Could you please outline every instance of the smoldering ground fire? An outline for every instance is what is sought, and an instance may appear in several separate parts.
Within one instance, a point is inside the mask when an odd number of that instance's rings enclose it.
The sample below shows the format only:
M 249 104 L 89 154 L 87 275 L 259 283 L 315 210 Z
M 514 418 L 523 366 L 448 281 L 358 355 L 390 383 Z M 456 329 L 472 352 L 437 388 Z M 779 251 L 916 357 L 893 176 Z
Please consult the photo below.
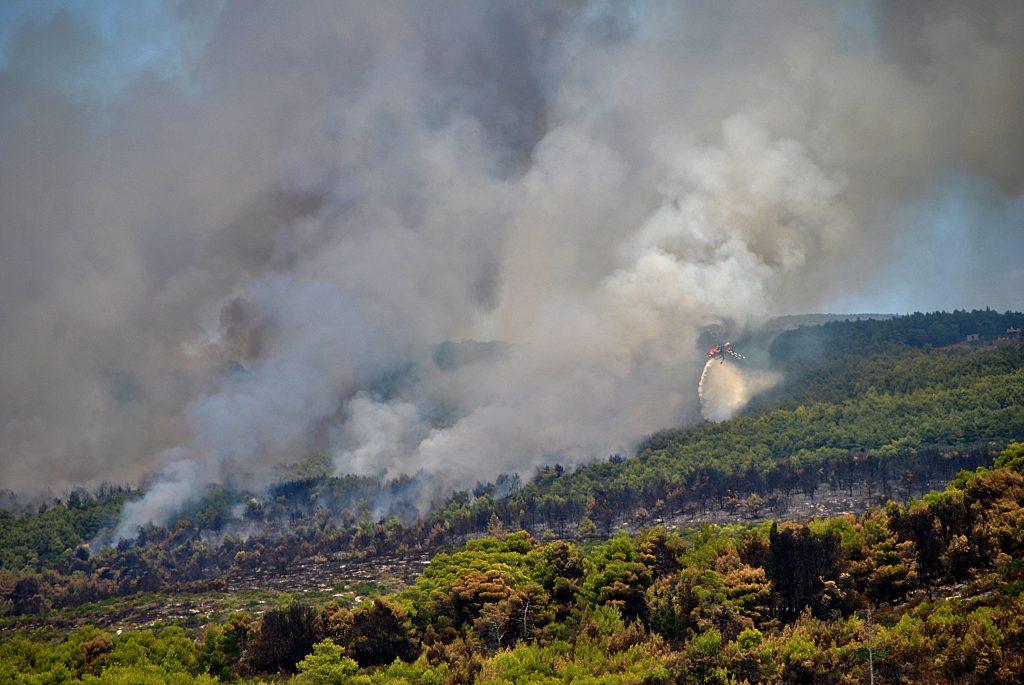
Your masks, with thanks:
M 13 488 L 81 483 L 151 479 L 149 495 L 127 508 L 121 531 L 165 517 L 206 483 L 230 477 L 256 489 L 277 465 L 328 451 L 338 473 L 425 474 L 441 489 L 557 460 L 567 464 L 625 451 L 651 430 L 697 420 L 698 332 L 723 317 L 750 326 L 773 314 L 820 309 L 855 294 L 864 301 L 889 293 L 889 273 L 917 268 L 896 248 L 923 229 L 907 225 L 920 203 L 946 184 L 960 183 L 965 212 L 983 195 L 987 220 L 962 241 L 938 244 L 951 263 L 973 260 L 962 291 L 993 307 L 1008 303 L 1015 273 L 1006 255 L 1019 253 L 1023 84 L 1020 3 L 991 3 L 969 13 L 954 4 L 846 5 L 567 4 L 228 3 L 218 11 L 162 4 L 147 26 L 167 27 L 165 38 L 122 65 L 94 16 L 72 10 L 27 21 L 13 34 L 0 78 L 0 252 L 7 257 L 0 275 L 0 481 Z M 443 344 L 464 344 L 456 362 L 438 361 L 435 351 Z

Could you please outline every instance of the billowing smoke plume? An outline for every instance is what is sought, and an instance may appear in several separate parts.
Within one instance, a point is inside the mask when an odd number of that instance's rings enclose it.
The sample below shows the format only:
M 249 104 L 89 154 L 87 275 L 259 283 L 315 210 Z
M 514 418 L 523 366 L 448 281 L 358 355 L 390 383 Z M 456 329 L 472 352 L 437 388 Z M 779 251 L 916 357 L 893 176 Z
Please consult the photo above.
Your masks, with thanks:
M 948 306 L 1019 304 L 1020 208 L 1024 145 L 1024 7 L 1019 3 L 919 4 L 823 3 L 267 3 L 244 1 L 221 6 L 124 4 L 126 32 L 83 9 L 33 17 L 10 36 L 0 78 L 0 360 L 0 480 L 5 487 L 155 478 L 147 497 L 127 508 L 121 531 L 165 518 L 207 481 L 265 482 L 275 465 L 327 450 L 339 473 L 426 474 L 441 488 L 557 460 L 569 464 L 626 450 L 649 431 L 698 419 L 693 389 L 704 357 L 696 342 L 701 327 L 726 319 L 747 326 L 770 316 L 890 293 L 890 275 L 913 276 L 912 259 L 894 268 L 909 235 L 928 237 L 909 218 L 951 183 L 964 187 L 963 203 L 985 202 L 988 220 L 930 248 L 956 259 L 967 303 L 949 291 Z M 121 43 L 123 35 L 143 35 L 145 46 Z

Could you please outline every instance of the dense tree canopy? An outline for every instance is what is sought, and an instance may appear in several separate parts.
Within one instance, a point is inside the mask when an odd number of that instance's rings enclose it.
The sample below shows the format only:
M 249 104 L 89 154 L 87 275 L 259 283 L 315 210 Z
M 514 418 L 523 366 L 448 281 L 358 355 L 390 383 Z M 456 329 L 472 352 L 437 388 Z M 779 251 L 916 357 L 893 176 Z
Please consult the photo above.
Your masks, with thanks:
M 418 490 L 410 479 L 384 483 L 371 478 L 329 476 L 329 463 L 323 455 L 286 470 L 265 496 L 213 487 L 166 526 L 145 529 L 134 542 L 105 547 L 103 536 L 111 527 L 124 500 L 138 494 L 123 488 L 105 488 L 95 495 L 78 490 L 49 505 L 23 512 L 0 512 L 0 611 L 23 613 L 78 604 L 114 594 L 126 594 L 215 579 L 227 569 L 269 566 L 284 569 L 296 558 L 339 552 L 369 556 L 442 549 L 480 532 L 525 529 L 536 535 L 597 537 L 608 533 L 613 524 L 724 508 L 761 518 L 781 509 L 795 493 L 812 496 L 822 487 L 851 492 L 859 487 L 874 497 L 902 499 L 923 491 L 921 484 L 949 479 L 957 470 L 990 463 L 1001 446 L 1024 436 L 1024 354 L 1019 343 L 1004 342 L 990 347 L 929 348 L 972 330 L 993 341 L 1021 316 L 983 312 L 918 315 L 883 320 L 837 322 L 778 334 L 772 349 L 788 376 L 783 386 L 731 421 L 661 432 L 642 442 L 633 458 L 601 460 L 570 470 L 557 465 L 540 468 L 528 483 L 509 475 L 454 494 L 422 514 L 408 503 Z M 397 503 L 398 516 L 374 521 L 378 499 Z M 821 339 L 828 343 L 811 357 L 804 348 Z
M 562 541 L 542 543 L 524 532 L 480 539 L 452 552 L 438 555 L 414 585 L 389 599 L 375 598 L 352 610 L 335 605 L 294 604 L 253 617 L 238 615 L 190 634 L 174 627 L 111 634 L 87 627 L 51 640 L 12 635 L 0 640 L 0 680 L 15 682 L 213 682 L 296 673 L 296 683 L 477 683 L 865 682 L 869 667 L 881 682 L 918 681 L 949 683 L 1016 683 L 1024 671 L 1024 444 L 1012 444 L 993 467 L 963 473 L 945 489 L 905 505 L 893 504 L 867 513 L 812 521 L 737 525 L 670 532 L 660 528 L 582 546 Z
M 240 493 L 214 486 L 166 526 L 147 528 L 133 541 L 103 544 L 123 502 L 139 493 L 120 487 L 71 492 L 46 505 L 0 511 L 0 612 L 11 625 L 118 594 L 204 592 L 232 569 L 284 573 L 297 560 L 334 555 L 355 559 L 428 552 L 433 555 L 424 572 L 404 590 L 356 604 L 301 598 L 193 626 L 165 625 L 116 633 L 90 627 L 52 632 L 0 631 L 0 682 L 218 682 L 287 678 L 304 683 L 460 683 L 865 682 L 870 668 L 881 682 L 1016 683 L 1024 673 L 1024 356 L 1019 342 L 998 339 L 1020 315 L 957 312 L 839 323 L 778 334 L 770 350 L 788 380 L 733 420 L 653 434 L 628 458 L 614 457 L 572 469 L 547 465 L 525 480 L 511 474 L 454 494 L 422 513 L 409 508 L 414 481 L 330 476 L 322 456 L 286 470 L 268 493 Z M 799 493 L 811 498 L 822 491 L 866 489 L 884 503 L 865 513 L 801 521 L 767 521 L 774 506 Z M 714 509 L 744 510 L 734 524 L 609 535 L 613 525 Z M 387 519 L 372 516 L 380 492 L 399 505 Z M 953 477 L 948 487 L 913 500 L 921 484 Z M 980 341 L 961 344 L 973 332 Z

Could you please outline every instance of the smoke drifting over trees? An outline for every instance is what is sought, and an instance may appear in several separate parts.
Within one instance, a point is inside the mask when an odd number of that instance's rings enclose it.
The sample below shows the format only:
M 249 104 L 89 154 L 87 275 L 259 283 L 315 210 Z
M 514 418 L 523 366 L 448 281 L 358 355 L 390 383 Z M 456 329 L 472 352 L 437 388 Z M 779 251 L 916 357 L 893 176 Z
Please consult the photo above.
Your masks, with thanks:
M 744 326 L 774 314 L 814 310 L 855 297 L 889 303 L 890 279 L 936 279 L 901 260 L 908 241 L 923 239 L 934 265 L 956 256 L 947 306 L 1019 304 L 1024 275 L 1010 257 L 1020 255 L 1024 145 L 1024 8 L 1018 3 L 689 4 L 228 2 L 216 12 L 188 4 L 142 10 L 127 2 L 120 12 L 155 31 L 142 49 L 110 38 L 110 17 L 79 10 L 26 19 L 8 39 L 0 89 L 0 483 L 15 488 L 157 478 L 147 498 L 127 506 L 123 530 L 167 515 L 207 480 L 260 484 L 274 465 L 326 449 L 339 473 L 428 474 L 436 484 L 464 483 L 556 459 L 566 464 L 628 449 L 644 433 L 697 418 L 695 385 L 704 355 L 695 342 L 701 327 L 727 318 Z M 919 222 L 928 199 L 955 185 L 965 223 L 955 240 L 936 243 Z

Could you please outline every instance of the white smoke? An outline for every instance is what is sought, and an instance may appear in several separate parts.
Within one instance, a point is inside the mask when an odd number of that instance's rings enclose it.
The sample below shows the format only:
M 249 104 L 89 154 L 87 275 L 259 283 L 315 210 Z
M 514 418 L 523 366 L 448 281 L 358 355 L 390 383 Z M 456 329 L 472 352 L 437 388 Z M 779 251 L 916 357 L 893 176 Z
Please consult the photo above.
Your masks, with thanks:
M 753 322 L 764 316 L 782 284 L 833 236 L 848 229 L 847 217 L 836 199 L 842 184 L 828 179 L 791 140 L 771 140 L 762 128 L 745 117 L 733 117 L 723 125 L 723 146 L 681 149 L 661 185 L 661 205 L 636 226 L 620 225 L 618 244 L 610 244 L 604 274 L 594 271 L 592 290 L 581 290 L 576 280 L 559 284 L 560 273 L 573 259 L 537 262 L 535 254 L 546 255 L 565 235 L 537 236 L 533 226 L 553 223 L 537 216 L 537 206 L 564 206 L 559 186 L 528 184 L 531 222 L 523 227 L 530 252 L 503 266 L 511 274 L 528 268 L 531 279 L 506 295 L 487 325 L 499 322 L 503 337 L 517 346 L 509 353 L 471 370 L 455 394 L 462 413 L 452 425 L 431 428 L 407 401 L 369 403 L 363 396 L 355 400 L 347 438 L 356 443 L 337 454 L 339 472 L 371 470 L 393 476 L 424 471 L 457 480 L 492 477 L 503 470 L 523 471 L 550 458 L 573 463 L 628 449 L 640 435 L 682 420 L 689 406 L 686 387 L 693 372 L 698 328 L 711 312 Z M 559 176 L 573 177 L 597 169 L 613 170 L 594 182 L 621 183 L 620 166 L 604 149 L 571 133 L 554 132 L 560 156 L 547 160 L 543 142 L 535 173 L 548 176 L 547 163 L 559 166 Z M 411 395 L 421 398 L 435 392 L 450 379 L 423 379 Z M 565 170 L 567 157 L 579 167 Z
M 442 487 L 489 479 L 506 470 L 528 474 L 535 465 L 556 460 L 570 464 L 628 451 L 643 434 L 686 420 L 700 328 L 713 314 L 753 323 L 765 317 L 791 277 L 802 272 L 807 260 L 848 230 L 847 214 L 838 199 L 842 186 L 815 166 L 793 140 L 773 139 L 752 118 L 738 115 L 724 122 L 720 147 L 682 145 L 658 185 L 659 205 L 639 222 L 608 225 L 613 235 L 596 265 L 575 265 L 583 274 L 567 274 L 578 260 L 564 250 L 585 243 L 599 203 L 610 212 L 625 183 L 623 163 L 609 148 L 571 128 L 554 130 L 540 145 L 534 166 L 514 193 L 525 196 L 513 219 L 502 271 L 510 276 L 497 308 L 478 321 L 424 321 L 416 326 L 383 320 L 402 288 L 401 276 L 416 265 L 397 266 L 382 284 L 377 273 L 352 274 L 371 248 L 342 240 L 310 258 L 323 278 L 346 280 L 333 290 L 297 279 L 262 281 L 241 296 L 250 304 L 274 303 L 284 339 L 242 378 L 196 404 L 190 412 L 197 441 L 189 450 L 245 464 L 247 454 L 299 455 L 314 418 L 332 415 L 338 396 L 350 395 L 328 435 L 337 472 L 392 477 L 427 473 Z M 394 357 L 399 333 L 427 330 L 434 325 L 434 340 L 497 335 L 514 346 L 502 355 L 447 371 L 422 367 L 395 396 L 380 398 L 362 389 L 370 382 L 357 372 Z M 766 382 L 749 379 L 714 407 L 716 419 L 736 410 Z M 421 318 L 446 306 L 445 291 L 407 293 L 419 306 L 404 316 Z M 378 307 L 354 312 L 346 293 L 353 289 L 371 290 Z M 454 408 L 454 419 L 438 424 L 426 409 L 440 400 Z M 584 193 L 592 209 L 566 212 L 568 194 Z M 556 225 L 561 232 L 538 232 L 536 227 Z M 587 173 L 590 189 L 575 181 Z M 144 501 L 133 513 L 151 511 Z
M 337 463 L 344 466 L 342 472 L 371 476 L 398 475 L 401 471 L 401 465 L 427 436 L 428 430 L 416 407 L 412 403 L 399 401 L 387 403 L 375 401 L 363 392 L 354 397 L 346 404 L 347 416 L 341 427 L 342 436 L 337 440 L 340 446 L 335 456 Z
M 698 388 L 702 415 L 705 420 L 715 422 L 723 421 L 732 418 L 747 405 L 752 398 L 760 393 L 770 389 L 782 381 L 782 374 L 771 370 L 744 367 L 739 364 L 711 359 L 706 364 L 701 376 Z
M 161 472 L 159 480 L 147 489 L 145 497 L 139 500 L 127 502 L 124 506 L 120 520 L 112 536 L 114 541 L 133 537 L 141 525 L 152 522 L 164 522 L 180 511 L 183 506 L 197 497 L 200 491 L 198 486 L 208 479 L 203 473 L 205 466 L 195 461 L 181 458 L 180 450 L 175 449 L 163 456 L 171 461 Z

